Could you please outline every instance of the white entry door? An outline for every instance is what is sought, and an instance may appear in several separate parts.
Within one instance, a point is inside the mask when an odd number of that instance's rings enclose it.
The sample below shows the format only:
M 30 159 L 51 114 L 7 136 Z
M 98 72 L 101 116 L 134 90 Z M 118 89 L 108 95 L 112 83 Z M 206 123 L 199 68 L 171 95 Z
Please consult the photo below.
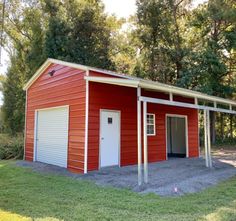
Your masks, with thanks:
M 119 112 L 115 111 L 107 111 L 103 110 L 102 112 L 101 110 L 100 123 L 100 153 L 100 167 L 104 167 L 108 166 L 119 165 L 119 159 L 120 139 L 120 116 Z
M 37 111 L 37 116 L 36 123 L 37 127 L 36 132 L 36 141 L 35 160 L 37 161 L 46 163 L 63 167 L 67 167 L 68 137 L 68 124 L 69 112 L 68 107 L 59 107 L 55 108 L 42 110 Z

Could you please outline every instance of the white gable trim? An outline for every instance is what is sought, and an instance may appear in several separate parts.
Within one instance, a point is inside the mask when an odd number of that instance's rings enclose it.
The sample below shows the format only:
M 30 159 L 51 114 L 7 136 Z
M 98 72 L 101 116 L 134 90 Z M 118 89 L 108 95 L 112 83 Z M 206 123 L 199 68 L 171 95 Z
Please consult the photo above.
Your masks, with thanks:
M 27 83 L 25 85 L 22 89 L 27 90 L 41 75 L 49 66 L 51 64 L 57 64 L 65 66 L 70 67 L 81 70 L 88 71 L 93 71 L 116 77 L 118 77 L 128 79 L 134 79 L 133 77 L 127 76 L 123 74 L 119 74 L 114 72 L 101 69 L 97 68 L 89 67 L 90 66 L 80 65 L 75 63 L 67 62 L 56 59 L 48 58 L 40 67 Z
M 46 69 L 47 68 L 48 68 L 51 63 L 50 64 L 49 60 L 46 60 L 40 67 L 36 72 L 31 78 L 25 85 L 23 88 L 25 90 L 26 90 L 33 84 L 36 79 L 38 79 L 38 78 Z

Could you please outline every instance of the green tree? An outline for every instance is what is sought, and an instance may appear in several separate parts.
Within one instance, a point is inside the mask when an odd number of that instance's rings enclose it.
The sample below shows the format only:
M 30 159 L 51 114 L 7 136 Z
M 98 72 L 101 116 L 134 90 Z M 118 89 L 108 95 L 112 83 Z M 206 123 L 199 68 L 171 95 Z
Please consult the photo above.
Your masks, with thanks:
M 111 36 L 111 41 L 112 47 L 110 47 L 110 56 L 112 61 L 115 65 L 117 71 L 121 73 L 132 74 L 136 65 L 138 57 L 138 50 L 139 52 L 138 44 L 138 40 L 134 34 L 133 36 L 133 34 L 135 27 L 135 20 L 133 16 L 127 19 L 118 19 L 114 16 L 110 16 L 108 21 L 112 31 Z
M 11 58 L 11 61 L 14 62 L 9 69 L 7 73 L 5 82 L 4 83 L 4 88 L 3 92 L 4 96 L 4 103 L 2 109 L 3 112 L 4 126 L 7 132 L 14 134 L 18 132 L 22 132 L 23 131 L 24 119 L 24 111 L 25 95 L 24 97 L 25 92 L 22 89 L 23 84 L 24 86 L 25 80 L 22 76 L 21 70 L 22 66 L 21 60 L 16 57 L 17 58 Z
M 3 111 L 6 127 L 9 132 L 14 133 L 22 131 L 24 126 L 24 116 L 25 94 L 23 90 L 23 86 L 35 72 L 40 65 L 44 62 L 47 57 L 55 58 L 78 63 L 110 69 L 116 69 L 110 58 L 111 31 L 107 16 L 105 15 L 103 4 L 98 0 L 49 0 L 30 0 L 9 0 L 6 8 L 5 27 L 5 47 L 9 48 L 9 55 L 11 64 L 7 73 L 3 91 L 4 95 L 4 100 Z
M 236 44 L 236 10 L 234 1 L 209 0 L 207 4 L 203 5 L 195 10 L 193 12 L 190 23 L 192 32 L 187 33 L 195 39 L 191 48 L 193 52 L 189 62 L 193 68 L 189 68 L 188 77 L 187 75 L 182 79 L 182 83 L 197 90 L 213 95 L 227 97 L 232 97 L 233 89 L 233 84 L 234 82 L 232 76 L 235 71 L 235 65 L 233 61 L 236 58 L 233 58 Z
M 141 67 L 147 74 L 147 78 L 167 83 L 177 84 L 183 73 L 185 71 L 184 62 L 185 57 L 188 51 L 184 40 L 185 18 L 188 13 L 188 7 L 192 1 L 180 0 L 154 0 L 150 1 L 146 0 L 137 0 L 137 23 L 138 27 L 137 31 L 137 35 L 141 43 L 140 47 L 141 51 L 140 59 L 143 67 Z
M 2 110 L 3 111 L 4 123 L 8 132 L 13 133 L 20 132 L 23 130 L 24 122 L 24 115 L 25 93 L 23 90 L 23 86 L 45 59 L 43 52 L 44 30 L 44 22 L 41 7 L 38 1 L 15 0 L 10 2 L 9 0 L 6 8 L 5 27 L 5 47 L 10 48 L 9 53 L 11 64 L 7 72 L 5 81 L 3 85 L 4 103 Z
M 49 1 L 50 0 L 45 0 L 45 11 L 47 12 L 49 20 L 48 23 L 48 28 L 46 32 L 45 48 L 46 56 L 48 57 L 57 58 L 78 63 L 102 68 L 115 69 L 114 65 L 111 61 L 109 51 L 110 51 L 111 41 L 110 37 L 111 31 L 110 27 L 108 23 L 108 19 L 104 12 L 104 7 L 100 0 L 82 0 L 78 1 L 74 0 L 68 0 L 63 2 L 59 0 Z
M 47 27 L 45 35 L 45 42 L 43 46 L 46 57 L 54 58 L 59 59 L 66 60 L 70 60 L 69 53 L 68 55 L 69 40 L 69 36 L 71 35 L 70 31 L 71 31 L 70 25 L 68 21 L 66 7 L 65 9 L 65 5 L 63 5 L 61 0 L 45 0 L 41 3 L 43 4 L 43 9 L 45 13 L 44 16 L 46 17 L 47 23 Z

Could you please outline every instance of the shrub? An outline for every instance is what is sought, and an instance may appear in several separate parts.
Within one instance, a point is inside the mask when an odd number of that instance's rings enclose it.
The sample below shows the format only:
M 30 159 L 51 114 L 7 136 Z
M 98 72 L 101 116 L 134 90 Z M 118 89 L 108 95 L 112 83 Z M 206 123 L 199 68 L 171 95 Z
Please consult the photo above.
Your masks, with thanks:
M 24 148 L 24 139 L 22 134 L 20 134 L 16 136 L 13 137 L 6 134 L 0 134 L 0 159 L 21 159 L 23 158 Z

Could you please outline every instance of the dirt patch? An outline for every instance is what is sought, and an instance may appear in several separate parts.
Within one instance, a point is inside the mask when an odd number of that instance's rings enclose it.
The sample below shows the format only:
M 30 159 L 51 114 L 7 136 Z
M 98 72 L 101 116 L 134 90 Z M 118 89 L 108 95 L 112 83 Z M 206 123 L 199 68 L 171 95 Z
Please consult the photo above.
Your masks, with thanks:
M 213 157 L 221 162 L 226 163 L 235 167 L 236 167 L 236 150 L 225 150 L 222 148 L 223 149 L 214 150 L 212 151 L 212 155 Z

